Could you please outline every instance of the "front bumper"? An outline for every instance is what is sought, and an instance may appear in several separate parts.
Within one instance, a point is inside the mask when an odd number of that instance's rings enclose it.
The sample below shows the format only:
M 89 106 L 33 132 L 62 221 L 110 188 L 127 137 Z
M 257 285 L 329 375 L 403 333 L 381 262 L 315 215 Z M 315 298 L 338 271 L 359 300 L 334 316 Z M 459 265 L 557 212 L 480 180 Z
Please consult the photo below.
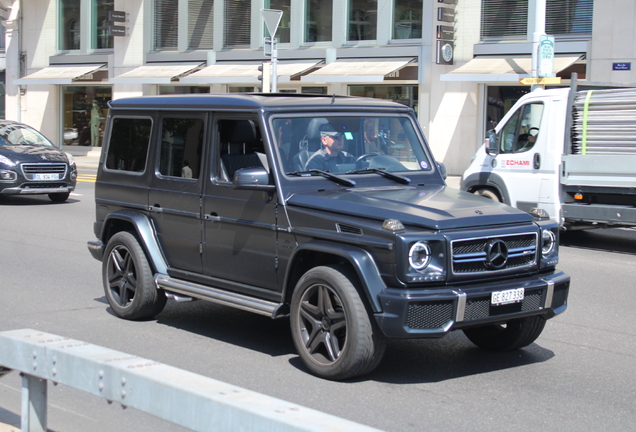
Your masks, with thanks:
M 74 186 L 45 187 L 30 187 L 27 185 L 23 187 L 15 187 L 5 188 L 0 191 L 1 194 L 12 195 L 36 195 L 40 194 L 63 193 L 69 193 L 74 190 Z
M 496 323 L 529 316 L 540 315 L 548 319 L 566 310 L 570 277 L 561 271 L 547 275 L 541 275 L 501 282 L 477 284 L 457 287 L 449 286 L 439 289 L 415 290 L 386 289 L 378 295 L 384 312 L 375 315 L 376 320 L 384 334 L 389 337 L 400 338 L 434 338 L 441 337 L 453 330 L 477 326 L 489 323 Z M 496 306 L 490 304 L 492 292 L 512 289 L 524 288 L 524 298 L 522 302 Z

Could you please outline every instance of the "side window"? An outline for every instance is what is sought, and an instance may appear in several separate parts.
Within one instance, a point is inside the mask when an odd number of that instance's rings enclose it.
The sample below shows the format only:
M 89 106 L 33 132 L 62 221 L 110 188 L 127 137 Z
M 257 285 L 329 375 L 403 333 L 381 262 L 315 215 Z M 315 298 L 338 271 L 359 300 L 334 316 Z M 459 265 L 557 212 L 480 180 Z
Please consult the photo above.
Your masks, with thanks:
M 520 153 L 528 151 L 533 148 L 538 136 L 540 126 L 544 107 L 543 103 L 532 103 L 524 106 L 515 112 L 513 116 L 508 121 L 502 130 L 501 137 L 501 153 Z
M 263 167 L 269 172 L 269 168 L 259 127 L 257 121 L 242 119 L 222 119 L 217 122 L 217 131 L 219 154 L 219 168 L 216 176 L 219 180 L 226 181 L 231 181 L 236 171 L 245 168 L 254 168 Z
M 143 172 L 145 169 L 152 124 L 151 118 L 135 118 L 117 117 L 113 119 L 106 161 L 106 169 L 136 172 Z
M 161 146 L 159 168 L 159 173 L 164 176 L 198 179 L 200 172 L 201 153 L 204 130 L 204 123 L 202 118 L 171 118 L 165 117 L 161 123 Z

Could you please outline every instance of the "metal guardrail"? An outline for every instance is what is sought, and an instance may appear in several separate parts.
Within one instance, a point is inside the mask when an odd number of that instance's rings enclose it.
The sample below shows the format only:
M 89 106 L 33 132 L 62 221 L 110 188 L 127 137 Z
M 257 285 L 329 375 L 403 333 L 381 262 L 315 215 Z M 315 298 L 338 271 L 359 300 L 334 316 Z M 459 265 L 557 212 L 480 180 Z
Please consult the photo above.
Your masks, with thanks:
M 290 432 L 378 432 L 378 430 L 343 419 L 150 360 L 69 338 L 30 329 L 0 332 L 0 365 L 21 372 L 22 377 L 22 432 L 47 432 L 47 382 L 63 384 L 105 398 L 109 403 L 116 402 L 125 407 L 131 407 L 195 431 Z

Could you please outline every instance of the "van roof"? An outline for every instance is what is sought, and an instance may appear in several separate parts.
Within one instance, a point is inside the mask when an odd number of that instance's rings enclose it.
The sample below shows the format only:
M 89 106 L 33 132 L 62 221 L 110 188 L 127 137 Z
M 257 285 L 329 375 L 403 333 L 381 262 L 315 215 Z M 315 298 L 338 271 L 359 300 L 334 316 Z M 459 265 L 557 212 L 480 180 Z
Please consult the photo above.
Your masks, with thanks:
M 412 111 L 412 109 L 404 105 L 384 100 L 358 97 L 303 94 L 274 93 L 246 93 L 242 94 L 201 94 L 145 96 L 116 99 L 109 102 L 110 109 L 148 109 L 163 110 L 186 109 L 229 109 L 277 111 L 290 110 L 325 110 L 342 109 L 373 110 Z

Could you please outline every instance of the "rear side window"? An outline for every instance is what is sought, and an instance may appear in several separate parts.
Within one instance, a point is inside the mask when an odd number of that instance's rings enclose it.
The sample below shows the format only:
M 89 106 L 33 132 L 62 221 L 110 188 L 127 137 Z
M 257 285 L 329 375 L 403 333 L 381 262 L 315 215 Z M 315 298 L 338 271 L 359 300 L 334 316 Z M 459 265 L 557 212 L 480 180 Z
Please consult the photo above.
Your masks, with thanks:
M 161 175 L 165 176 L 197 179 L 199 175 L 201 152 L 204 130 L 204 123 L 202 119 L 198 118 L 164 118 L 162 122 L 161 133 L 161 153 L 159 171 Z
M 141 172 L 145 169 L 152 125 L 151 119 L 147 118 L 134 118 L 118 117 L 113 119 L 109 145 L 106 161 L 106 168 L 114 170 Z

